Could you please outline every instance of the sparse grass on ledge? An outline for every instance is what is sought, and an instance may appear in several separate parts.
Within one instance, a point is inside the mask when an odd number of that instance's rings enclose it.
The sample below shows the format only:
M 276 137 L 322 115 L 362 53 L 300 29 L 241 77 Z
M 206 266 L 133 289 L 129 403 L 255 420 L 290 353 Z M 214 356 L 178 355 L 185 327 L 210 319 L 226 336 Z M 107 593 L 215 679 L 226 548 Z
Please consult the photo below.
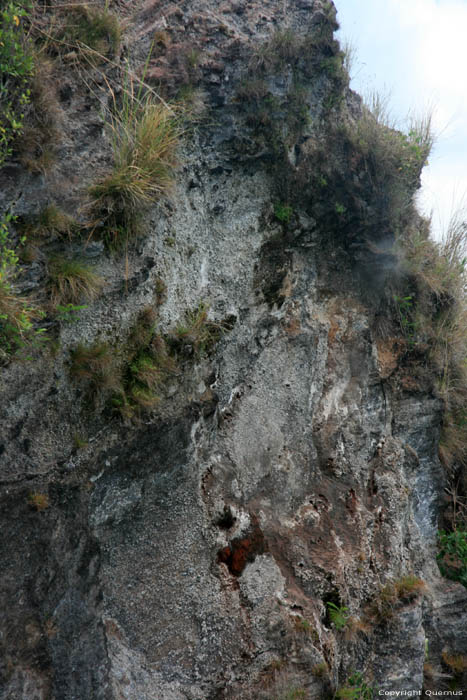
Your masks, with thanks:
M 168 193 L 173 183 L 179 132 L 174 113 L 171 109 L 163 104 L 157 104 L 151 94 L 141 100 L 131 92 L 126 91 L 122 108 L 115 110 L 109 125 L 112 139 L 114 162 L 112 170 L 94 183 L 89 190 L 94 213 L 106 230 L 107 241 L 115 246 L 138 232 L 136 222 L 141 210 Z
M 75 48 L 82 52 L 88 61 L 95 63 L 99 62 L 99 56 L 114 56 L 118 51 L 120 44 L 122 30 L 118 17 L 106 8 L 101 8 L 91 4 L 69 3 L 69 7 L 64 6 L 56 17 L 56 25 L 52 27 L 49 42 L 55 49 L 69 51 Z M 86 52 L 86 48 L 90 48 L 92 52 Z
M 209 307 L 205 304 L 201 302 L 196 309 L 187 311 L 184 323 L 178 325 L 173 334 L 173 341 L 175 345 L 189 355 L 190 354 L 197 358 L 201 357 L 209 353 L 221 337 L 224 330 L 227 330 L 227 325 L 208 320 L 208 315 Z
M 103 285 L 103 281 L 101 277 L 94 272 L 93 268 L 79 259 L 69 259 L 62 256 L 56 256 L 50 260 L 48 265 L 49 277 L 49 287 L 53 306 L 69 304 L 76 304 L 83 300 L 89 301 L 95 298 L 99 293 Z

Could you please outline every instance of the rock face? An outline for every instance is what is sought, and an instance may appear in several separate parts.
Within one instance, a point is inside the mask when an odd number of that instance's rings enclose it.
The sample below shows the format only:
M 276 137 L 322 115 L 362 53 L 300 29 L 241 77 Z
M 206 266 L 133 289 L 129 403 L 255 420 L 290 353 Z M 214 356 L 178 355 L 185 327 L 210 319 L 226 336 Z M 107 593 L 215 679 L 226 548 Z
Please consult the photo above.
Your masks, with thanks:
M 438 519 L 446 478 L 437 456 L 442 405 L 428 376 L 398 350 L 397 339 L 376 329 L 376 319 L 384 311 L 388 279 L 396 273 L 396 262 L 380 250 L 373 253 L 363 221 L 370 221 L 373 196 L 350 205 L 369 186 L 360 175 L 346 171 L 348 161 L 337 143 L 333 173 L 344 189 L 348 176 L 350 193 L 345 209 L 354 205 L 360 219 L 347 218 L 340 229 L 342 191 L 290 193 L 293 204 L 288 217 L 278 216 L 278 167 L 267 140 L 259 138 L 238 103 L 238 87 L 251 64 L 252 42 L 261 43 L 286 26 L 300 36 L 335 27 L 331 3 L 298 1 L 149 3 L 136 10 L 131 30 L 137 51 L 143 55 L 154 31 L 171 31 L 171 47 L 148 66 L 153 81 L 163 76 L 169 92 L 180 68 L 181 46 L 204 46 L 199 74 L 210 116 L 186 136 L 175 190 L 169 202 L 155 206 L 146 219 L 147 236 L 131 251 L 129 293 L 122 293 L 124 266 L 121 260 L 103 257 L 99 263 L 108 283 L 103 296 L 61 331 L 61 350 L 53 357 L 43 354 L 34 363 L 11 364 L 3 369 L 1 470 L 1 697 L 8 700 L 214 700 L 216 698 L 331 698 L 338 687 L 415 691 L 449 682 L 441 654 L 467 654 L 466 590 L 441 578 L 434 559 Z M 201 300 L 209 303 L 209 318 L 232 319 L 213 352 L 184 363 L 184 375 L 169 386 L 159 406 L 136 425 L 88 407 L 69 376 L 69 352 L 78 343 L 103 338 L 117 344 L 127 332 L 141 308 L 154 305 L 154 286 L 161 277 L 166 285 L 166 300 L 158 307 L 158 324 L 165 333 Z M 327 73 L 321 64 L 337 54 L 329 43 L 320 48 L 303 88 L 310 122 L 280 164 L 296 188 L 301 156 L 311 143 L 325 143 L 336 105 L 325 102 L 340 89 L 346 120 L 360 110 L 358 98 Z M 7 196 L 20 202 L 18 214 L 59 195 L 55 178 L 52 185 L 22 173 L 11 180 Z M 282 99 L 290 93 L 291 59 L 268 80 L 268 89 Z M 47 493 L 48 503 L 42 510 L 31 503 L 30 493 Z M 106 142 L 95 135 L 95 158 L 104 159 Z M 331 613 L 334 605 L 344 615 L 343 625 Z M 399 582 L 410 576 L 417 583 L 404 589 Z M 400 592 L 383 605 L 391 585 Z M 84 435 L 86 444 L 78 450 L 74 436 Z

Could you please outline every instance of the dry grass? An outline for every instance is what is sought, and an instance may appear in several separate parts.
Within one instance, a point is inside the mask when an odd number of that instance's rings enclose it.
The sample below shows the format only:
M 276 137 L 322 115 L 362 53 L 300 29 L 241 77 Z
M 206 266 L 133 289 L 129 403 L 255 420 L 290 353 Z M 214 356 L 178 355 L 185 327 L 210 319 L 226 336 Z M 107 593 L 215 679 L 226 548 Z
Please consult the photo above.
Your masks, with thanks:
M 459 654 L 451 654 L 443 650 L 442 659 L 444 663 L 450 670 L 456 674 L 461 674 L 465 671 L 467 671 L 467 655 Z
M 48 36 L 48 46 L 63 53 L 74 49 L 81 53 L 86 60 L 99 63 L 99 57 L 114 56 L 118 51 L 120 44 L 122 29 L 118 17 L 107 9 L 90 4 L 69 2 L 68 6 L 62 7 L 59 12 L 54 15 L 54 20 Z
M 401 255 L 414 300 L 413 320 L 415 324 L 417 340 L 429 344 L 428 358 L 438 380 L 439 395 L 446 401 L 440 445 L 440 457 L 453 477 L 467 469 L 467 415 L 466 411 L 467 387 L 467 218 L 463 210 L 452 218 L 443 240 L 438 243 L 429 238 L 427 222 L 422 222 L 419 227 L 409 231 L 399 242 L 402 251 Z
M 79 259 L 69 259 L 62 256 L 57 256 L 50 259 L 48 264 L 49 280 L 48 286 L 50 291 L 51 301 L 53 306 L 69 304 L 77 304 L 83 300 L 89 301 L 95 298 L 100 292 L 104 283 L 101 277 L 94 272 L 93 268 Z
M 53 203 L 46 207 L 38 214 L 23 219 L 20 224 L 20 229 L 22 234 L 26 235 L 28 240 L 32 241 L 58 237 L 71 239 L 74 232 L 77 228 L 77 224 L 74 219 L 61 210 Z
M 405 604 L 414 600 L 425 593 L 426 589 L 426 585 L 422 580 L 415 576 L 410 574 L 385 585 L 369 605 L 367 611 L 368 621 L 380 623 L 391 620 L 400 604 Z
M 71 361 L 70 370 L 71 376 L 80 382 L 85 384 L 89 391 L 93 396 L 94 402 L 101 394 L 111 391 L 116 391 L 120 389 L 120 374 L 118 370 L 115 356 L 111 347 L 106 342 L 97 342 L 90 346 L 86 346 L 81 344 L 71 351 Z
M 60 138 L 60 128 L 61 110 L 56 92 L 57 84 L 52 61 L 42 53 L 37 53 L 34 60 L 35 69 L 30 85 L 30 102 L 26 109 L 23 130 L 21 137 L 17 139 L 16 145 L 20 161 L 29 171 L 46 173 L 54 163 L 56 147 Z
M 226 328 L 223 324 L 208 320 L 209 307 L 205 303 L 200 303 L 197 308 L 186 313 L 185 321 L 177 326 L 173 335 L 176 344 L 185 354 L 197 357 L 201 357 L 209 353 L 218 341 Z
M 130 90 L 126 91 L 123 104 L 120 110 L 114 109 L 114 115 L 109 124 L 113 145 L 114 165 L 112 171 L 90 186 L 91 206 L 97 217 L 103 220 L 111 239 L 115 244 L 122 239 L 126 240 L 129 234 L 135 233 L 135 218 L 141 209 L 156 201 L 168 193 L 174 182 L 174 172 L 179 134 L 173 110 L 162 104 L 157 104 L 150 94 L 142 100 Z
M 45 510 L 49 507 L 50 503 L 48 495 L 44 493 L 38 492 L 30 492 L 28 495 L 28 504 L 37 511 L 41 512 Z

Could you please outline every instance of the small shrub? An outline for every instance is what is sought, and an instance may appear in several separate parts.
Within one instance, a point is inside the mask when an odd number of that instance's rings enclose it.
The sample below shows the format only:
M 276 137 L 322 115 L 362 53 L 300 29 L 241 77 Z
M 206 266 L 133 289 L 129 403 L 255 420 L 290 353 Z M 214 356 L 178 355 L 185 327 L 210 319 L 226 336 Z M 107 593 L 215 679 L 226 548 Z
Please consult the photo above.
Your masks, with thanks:
M 31 5 L 28 1 L 6 0 L 0 12 L 0 168 L 12 152 L 12 142 L 22 132 L 25 108 L 30 99 L 29 82 L 34 70 L 34 64 L 33 57 L 28 44 L 24 27 Z
M 312 675 L 316 677 L 322 678 L 327 676 L 329 673 L 329 668 L 327 663 L 325 662 L 321 662 L 321 663 L 314 665 L 311 670 Z
M 93 299 L 98 295 L 102 288 L 103 282 L 102 278 L 93 271 L 93 268 L 79 259 L 69 259 L 62 256 L 56 256 L 51 258 L 48 264 L 49 280 L 49 287 L 52 305 L 55 307 L 59 305 L 62 307 L 62 313 L 67 305 L 71 312 L 83 307 L 75 307 L 76 304 L 83 299 L 88 301 Z M 73 305 L 70 310 L 69 304 Z
M 28 495 L 28 501 L 29 505 L 37 511 L 41 512 L 47 509 L 50 504 L 48 495 L 44 493 L 38 492 L 30 492 Z
M 440 571 L 442 575 L 452 580 L 457 581 L 467 587 L 467 531 L 463 530 L 456 530 L 452 532 L 439 531 L 438 535 L 439 551 L 437 556 L 437 560 Z
M 93 184 L 89 189 L 93 210 L 104 226 L 106 240 L 110 246 L 116 247 L 138 232 L 138 226 L 134 224 L 141 209 L 156 201 L 168 192 L 173 183 L 179 133 L 173 111 L 164 105 L 155 103 L 150 94 L 142 101 L 132 93 L 125 93 L 123 108 L 111 118 L 110 127 L 113 145 L 114 165 L 112 171 Z
M 89 444 L 87 440 L 77 433 L 76 432 L 73 436 L 73 443 L 74 447 L 76 450 L 83 449 L 89 445 L 87 444 Z
M 141 312 L 129 335 L 126 352 L 126 361 L 123 369 L 121 386 L 112 398 L 113 409 L 125 419 L 130 420 L 154 409 L 160 401 L 163 389 L 169 377 L 179 375 L 179 370 L 176 360 L 169 351 L 166 341 L 162 336 L 156 333 L 154 309 L 148 307 Z
M 63 305 L 57 304 L 55 309 L 57 321 L 68 324 L 77 322 L 79 318 L 79 312 L 87 308 L 87 305 L 75 305 L 70 303 Z

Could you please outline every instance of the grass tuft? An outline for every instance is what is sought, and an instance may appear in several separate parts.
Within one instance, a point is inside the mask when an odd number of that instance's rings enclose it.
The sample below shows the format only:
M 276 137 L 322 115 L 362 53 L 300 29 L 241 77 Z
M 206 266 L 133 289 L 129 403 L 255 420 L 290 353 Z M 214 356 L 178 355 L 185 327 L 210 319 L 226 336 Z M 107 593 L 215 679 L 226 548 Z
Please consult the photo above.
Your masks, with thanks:
M 102 278 L 93 271 L 93 268 L 79 259 L 68 259 L 62 256 L 56 256 L 51 258 L 48 264 L 49 280 L 49 286 L 52 304 L 55 307 L 68 304 L 76 304 L 83 300 L 89 301 L 93 299 L 98 295 L 102 288 L 103 284 Z
M 91 204 L 97 219 L 101 221 L 106 231 L 107 239 L 111 245 L 117 246 L 137 232 L 136 218 L 141 209 L 156 201 L 168 193 L 173 183 L 179 133 L 173 111 L 162 104 L 156 104 L 150 95 L 142 100 L 127 94 L 121 111 L 115 112 L 110 122 L 114 160 L 112 171 L 105 175 L 90 187 Z
M 101 394 L 120 388 L 120 378 L 119 374 L 115 369 L 116 363 L 114 354 L 112 348 L 105 342 L 99 341 L 90 346 L 86 346 L 80 343 L 71 353 L 71 361 L 70 370 L 71 376 L 80 382 L 86 385 L 94 400 Z
M 99 62 L 99 56 L 113 56 L 117 54 L 120 44 L 122 29 L 117 16 L 106 8 L 101 8 L 94 5 L 72 3 L 69 7 L 63 8 L 56 25 L 53 29 L 51 43 L 58 50 L 64 50 L 76 49 L 82 52 L 87 61 Z M 90 48 L 90 52 L 85 51 Z
M 37 511 L 41 512 L 45 510 L 49 507 L 50 503 L 48 495 L 44 493 L 38 492 L 30 492 L 28 495 L 28 504 Z
M 208 320 L 208 314 L 209 308 L 205 303 L 200 303 L 197 308 L 187 312 L 183 323 L 178 325 L 175 330 L 172 337 L 175 342 L 175 345 L 187 355 L 192 355 L 197 358 L 201 357 L 207 354 L 211 351 L 222 335 L 223 331 L 227 329 L 226 325 Z

